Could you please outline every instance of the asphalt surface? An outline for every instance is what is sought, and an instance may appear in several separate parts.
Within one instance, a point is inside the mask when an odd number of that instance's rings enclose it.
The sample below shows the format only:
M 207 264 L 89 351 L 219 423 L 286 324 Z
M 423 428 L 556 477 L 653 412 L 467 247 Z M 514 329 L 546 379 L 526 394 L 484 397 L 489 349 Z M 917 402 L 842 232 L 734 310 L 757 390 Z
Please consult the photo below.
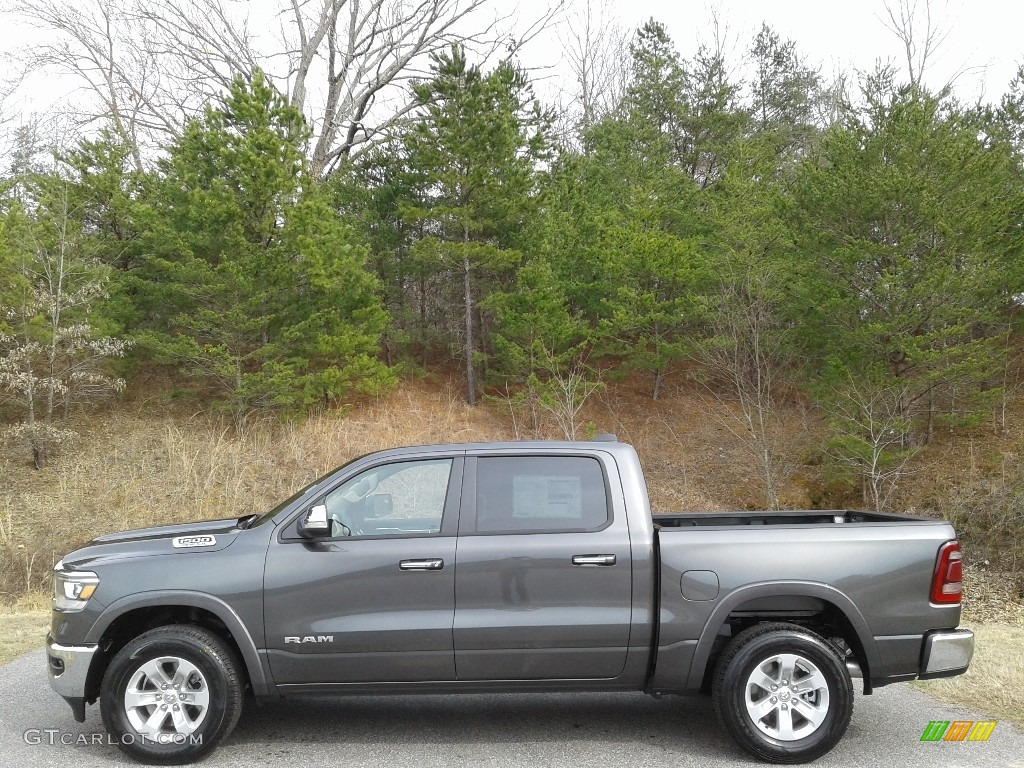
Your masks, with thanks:
M 550 768 L 593 765 L 662 767 L 759 765 L 736 747 L 714 719 L 709 698 L 700 696 L 652 698 L 639 694 L 545 694 L 477 695 L 453 696 L 373 697 L 334 698 L 304 697 L 248 708 L 230 738 L 201 764 L 208 768 L 252 766 L 381 766 L 405 768 L 471 766 Z M 873 767 L 944 766 L 1024 768 L 1024 734 L 1000 721 L 987 743 L 921 742 L 920 737 L 929 721 L 991 719 L 937 701 L 900 683 L 856 700 L 852 724 L 840 745 L 813 765 Z M 48 687 L 42 649 L 0 667 L 0 766 L 82 768 L 134 764 L 106 739 L 97 706 L 88 707 L 86 723 L 75 723 L 69 707 Z

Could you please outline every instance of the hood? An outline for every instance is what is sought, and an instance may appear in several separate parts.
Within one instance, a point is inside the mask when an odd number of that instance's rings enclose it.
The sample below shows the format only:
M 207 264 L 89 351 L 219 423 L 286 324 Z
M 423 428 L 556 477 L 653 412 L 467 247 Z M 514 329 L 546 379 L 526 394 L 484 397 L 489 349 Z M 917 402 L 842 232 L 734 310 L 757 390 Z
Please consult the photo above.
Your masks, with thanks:
M 237 518 L 168 525 L 110 533 L 95 538 L 90 544 L 105 544 L 148 539 L 172 538 L 208 534 L 216 536 L 216 532 L 225 533 L 237 530 L 238 522 Z
M 185 556 L 197 553 L 208 553 L 224 549 L 232 543 L 242 531 L 236 518 L 168 525 L 112 533 L 99 536 L 84 547 L 65 556 L 62 560 L 66 565 L 81 568 L 99 561 L 110 561 L 137 557 L 168 556 Z

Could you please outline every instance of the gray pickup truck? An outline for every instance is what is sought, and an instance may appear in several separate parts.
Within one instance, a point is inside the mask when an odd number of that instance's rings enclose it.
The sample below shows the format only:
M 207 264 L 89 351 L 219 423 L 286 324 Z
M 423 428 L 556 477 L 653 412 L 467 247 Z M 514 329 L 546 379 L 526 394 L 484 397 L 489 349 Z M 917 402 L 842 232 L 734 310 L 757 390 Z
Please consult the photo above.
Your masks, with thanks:
M 952 526 L 928 519 L 845 511 L 803 511 L 653 515 L 637 453 L 627 444 L 609 441 L 467 444 L 408 447 L 364 455 L 318 480 L 264 515 L 103 535 L 56 564 L 48 662 L 51 684 L 83 722 L 86 704 L 99 701 L 105 727 L 125 752 L 147 763 L 177 764 L 195 760 L 215 747 L 235 727 L 247 689 L 259 699 L 306 694 L 641 690 L 654 694 L 709 690 L 716 713 L 739 745 L 762 760 L 783 763 L 807 762 L 829 751 L 845 733 L 853 710 L 853 678 L 860 679 L 865 693 L 891 682 L 962 674 L 973 656 L 973 634 L 960 629 L 961 555 Z

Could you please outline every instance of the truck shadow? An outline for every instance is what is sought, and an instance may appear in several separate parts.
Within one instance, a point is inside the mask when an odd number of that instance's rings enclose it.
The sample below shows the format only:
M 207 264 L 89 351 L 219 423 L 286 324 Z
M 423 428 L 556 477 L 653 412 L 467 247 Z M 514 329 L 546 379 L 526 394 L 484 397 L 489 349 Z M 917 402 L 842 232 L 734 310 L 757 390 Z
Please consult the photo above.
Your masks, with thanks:
M 645 747 L 655 741 L 663 748 L 683 747 L 691 754 L 705 751 L 721 756 L 724 750 L 734 750 L 730 738 L 714 718 L 709 697 L 696 695 L 653 698 L 637 693 L 613 694 L 478 694 L 370 697 L 299 697 L 248 708 L 226 745 L 246 745 L 309 742 L 347 744 L 378 744 L 385 739 L 392 744 L 505 744 L 523 742 L 612 742 Z M 742 760 L 743 754 L 735 749 L 734 756 Z

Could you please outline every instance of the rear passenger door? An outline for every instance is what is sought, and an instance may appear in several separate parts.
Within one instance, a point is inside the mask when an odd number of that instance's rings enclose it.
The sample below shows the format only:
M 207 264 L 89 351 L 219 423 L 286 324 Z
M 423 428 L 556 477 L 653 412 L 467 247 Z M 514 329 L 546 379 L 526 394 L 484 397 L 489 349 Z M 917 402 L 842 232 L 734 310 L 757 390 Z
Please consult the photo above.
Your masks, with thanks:
M 631 562 L 628 530 L 621 504 L 612 505 L 613 490 L 608 478 L 618 479 L 610 456 L 596 451 L 592 455 L 482 454 L 467 458 L 457 555 L 454 642 L 457 679 L 461 680 L 613 679 L 623 672 L 629 640 L 631 613 Z M 617 484 L 613 494 L 622 500 Z

